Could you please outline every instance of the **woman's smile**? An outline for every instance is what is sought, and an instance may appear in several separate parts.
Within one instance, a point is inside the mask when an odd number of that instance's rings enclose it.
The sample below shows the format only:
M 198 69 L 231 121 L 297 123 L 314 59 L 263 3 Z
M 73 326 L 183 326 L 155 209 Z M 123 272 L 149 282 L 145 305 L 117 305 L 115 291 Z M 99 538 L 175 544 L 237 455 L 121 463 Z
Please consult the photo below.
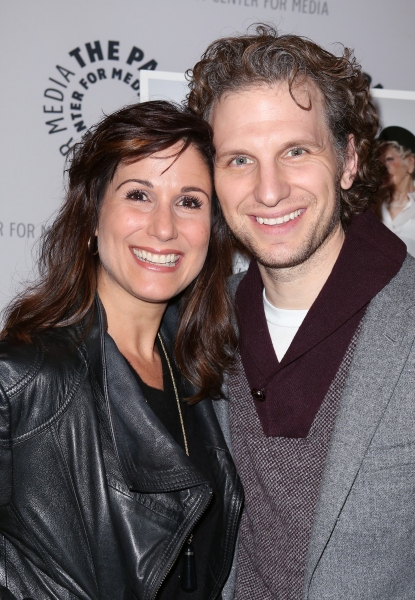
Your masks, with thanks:
M 144 266 L 160 268 L 164 267 L 168 270 L 172 270 L 174 267 L 178 266 L 182 253 L 175 250 L 156 251 L 142 248 L 132 247 L 131 250 L 140 263 L 144 263 Z

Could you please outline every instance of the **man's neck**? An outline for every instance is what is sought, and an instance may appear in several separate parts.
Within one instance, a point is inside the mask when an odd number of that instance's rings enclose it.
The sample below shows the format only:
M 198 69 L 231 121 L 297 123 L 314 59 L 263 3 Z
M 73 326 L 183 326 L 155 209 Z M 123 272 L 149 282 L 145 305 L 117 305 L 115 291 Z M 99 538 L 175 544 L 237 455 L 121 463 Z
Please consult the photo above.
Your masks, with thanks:
M 327 280 L 338 257 L 344 241 L 345 235 L 341 225 L 305 262 L 294 267 L 284 268 L 269 268 L 259 264 L 259 268 L 264 285 L 267 300 L 277 308 L 293 310 L 307 310 L 311 307 Z

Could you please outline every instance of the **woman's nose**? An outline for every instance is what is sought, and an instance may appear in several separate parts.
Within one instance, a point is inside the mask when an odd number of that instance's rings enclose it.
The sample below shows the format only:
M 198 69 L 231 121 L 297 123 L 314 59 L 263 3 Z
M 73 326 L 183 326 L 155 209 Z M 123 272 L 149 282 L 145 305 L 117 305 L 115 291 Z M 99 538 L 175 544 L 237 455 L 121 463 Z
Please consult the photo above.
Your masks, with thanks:
M 177 237 L 177 230 L 175 216 L 174 212 L 170 204 L 160 203 L 150 214 L 150 222 L 148 228 L 149 235 L 154 236 L 161 241 L 168 241 Z

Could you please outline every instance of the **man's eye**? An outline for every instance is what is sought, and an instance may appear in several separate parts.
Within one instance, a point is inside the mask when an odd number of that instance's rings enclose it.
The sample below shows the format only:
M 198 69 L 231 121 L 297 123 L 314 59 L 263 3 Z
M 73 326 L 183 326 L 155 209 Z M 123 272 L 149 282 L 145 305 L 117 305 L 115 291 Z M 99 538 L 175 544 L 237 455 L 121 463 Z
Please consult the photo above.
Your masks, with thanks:
M 238 166 L 242 165 L 251 164 L 252 164 L 253 161 L 247 157 L 245 156 L 236 156 L 232 161 L 232 163 Z
M 135 189 L 137 190 L 131 190 L 127 192 L 126 197 L 133 200 L 140 201 L 145 201 L 148 199 L 146 193 L 141 190 Z
M 296 156 L 300 156 L 304 154 L 305 152 L 306 151 L 302 148 L 297 148 L 299 147 L 291 149 L 288 153 L 288 155 L 291 156 L 295 157 Z
M 201 200 L 195 197 L 187 196 L 183 196 L 185 197 L 182 197 L 178 204 L 183 207 L 192 209 L 199 208 L 203 205 L 202 204 Z

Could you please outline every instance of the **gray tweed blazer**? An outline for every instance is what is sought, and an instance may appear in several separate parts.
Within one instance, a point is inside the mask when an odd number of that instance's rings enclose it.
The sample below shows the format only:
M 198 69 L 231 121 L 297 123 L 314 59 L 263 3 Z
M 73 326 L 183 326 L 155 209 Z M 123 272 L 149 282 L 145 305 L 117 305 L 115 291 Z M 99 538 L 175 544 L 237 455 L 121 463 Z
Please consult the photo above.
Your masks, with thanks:
M 366 313 L 342 397 L 324 470 L 309 549 L 302 600 L 415 600 L 415 259 L 408 256 L 398 274 L 371 302 Z M 231 447 L 227 400 L 215 402 L 215 408 L 227 441 Z M 232 600 L 236 566 L 236 560 L 223 595 L 224 600 Z M 235 291 L 242 277 L 239 273 L 231 283 Z

